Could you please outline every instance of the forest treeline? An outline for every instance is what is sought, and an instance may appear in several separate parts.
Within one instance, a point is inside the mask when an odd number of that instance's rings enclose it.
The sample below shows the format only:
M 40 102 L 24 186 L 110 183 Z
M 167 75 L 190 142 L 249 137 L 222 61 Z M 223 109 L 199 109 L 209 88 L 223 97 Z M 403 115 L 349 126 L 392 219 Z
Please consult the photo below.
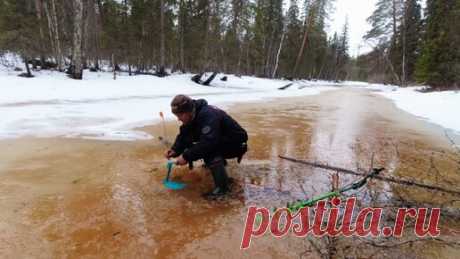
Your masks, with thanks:
M 460 0 L 428 1 L 423 11 L 418 0 L 379 0 L 373 14 L 368 20 L 372 28 L 364 37 L 373 51 L 357 57 L 351 57 L 349 53 L 348 23 L 344 24 L 341 31 L 332 35 L 326 33 L 330 16 L 334 10 L 334 0 L 290 0 L 283 9 L 283 0 L 70 0 L 0 0 L 0 52 L 13 52 L 19 54 L 25 62 L 37 66 L 69 72 L 73 78 L 81 79 L 84 67 L 97 72 L 105 63 L 117 70 L 125 70 L 130 73 L 151 73 L 158 76 L 165 76 L 169 72 L 179 71 L 198 73 L 209 71 L 241 75 L 252 75 L 270 78 L 344 80 L 358 80 L 406 85 L 417 82 L 441 88 L 457 87 L 459 80 L 459 34 Z
M 426 6 L 422 11 L 421 0 L 378 0 L 375 10 L 368 20 L 372 28 L 364 37 L 367 43 L 374 48 L 372 52 L 359 56 L 356 61 L 356 66 L 359 70 L 356 79 L 363 80 L 392 83 L 404 86 L 415 83 L 425 84 L 438 89 L 457 89 L 460 85 L 460 40 L 460 0 L 426 0 Z

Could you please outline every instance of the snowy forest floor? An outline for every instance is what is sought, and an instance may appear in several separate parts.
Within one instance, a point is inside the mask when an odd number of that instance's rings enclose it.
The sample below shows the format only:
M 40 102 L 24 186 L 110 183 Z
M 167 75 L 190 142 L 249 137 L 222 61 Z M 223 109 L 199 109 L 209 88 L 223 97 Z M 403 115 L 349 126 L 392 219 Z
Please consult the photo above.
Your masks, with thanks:
M 125 140 L 148 139 L 156 137 L 131 129 L 141 126 L 149 125 L 159 121 L 159 111 L 163 112 L 167 120 L 175 120 L 174 116 L 170 113 L 169 102 L 175 94 L 188 94 L 195 98 L 206 98 L 210 103 L 224 107 L 232 104 L 256 101 L 269 101 L 275 98 L 307 96 L 344 87 L 354 87 L 371 89 L 394 101 L 398 107 L 417 116 L 460 133 L 460 122 L 456 113 L 460 108 L 460 93 L 454 91 L 421 93 L 416 91 L 419 87 L 402 88 L 359 82 L 346 82 L 336 83 L 324 81 L 313 81 L 299 80 L 292 82 L 285 80 L 273 80 L 247 76 L 237 77 L 229 74 L 226 82 L 219 80 L 225 75 L 219 74 L 210 87 L 203 86 L 193 83 L 190 79 L 192 74 L 176 74 L 163 78 L 151 76 L 130 76 L 126 74 L 118 75 L 116 81 L 110 72 L 100 72 L 96 73 L 85 71 L 83 81 L 72 80 L 63 73 L 47 71 L 35 72 L 35 78 L 30 79 L 18 77 L 18 73 L 0 66 L 0 138 L 14 138 L 26 136 L 49 137 L 74 137 L 98 139 Z M 285 90 L 278 89 L 290 83 L 294 84 Z
M 460 154 L 453 142 L 459 143 L 459 135 L 400 110 L 394 103 L 369 89 L 347 88 L 335 88 L 308 96 L 277 99 L 270 92 L 270 103 L 263 99 L 248 100 L 245 104 L 227 105 L 228 110 L 250 133 L 249 151 L 240 165 L 230 162 L 229 174 L 237 180 L 230 199 L 223 202 L 204 201 L 199 194 L 212 187 L 210 175 L 198 163 L 191 174 L 186 168 L 175 168 L 173 178 L 187 183 L 188 187 L 181 191 L 169 191 L 162 186 L 165 170 L 162 155 L 165 148 L 157 139 L 139 139 L 135 141 L 114 141 L 73 138 L 42 138 L 22 137 L 1 140 L 0 179 L 0 255 L 4 257 L 63 258 L 95 257 L 112 258 L 253 258 L 257 256 L 261 258 L 318 258 L 333 255 L 338 257 L 411 258 L 454 258 L 460 250 L 456 243 L 460 242 L 458 221 L 460 217 L 458 197 L 447 194 L 382 182 L 376 182 L 355 193 L 364 206 L 369 205 L 387 207 L 386 220 L 391 221 L 391 216 L 398 206 L 415 206 L 442 207 L 440 240 L 416 239 L 409 228 L 403 239 L 337 238 L 297 238 L 291 235 L 279 240 L 267 235 L 253 240 L 250 250 L 239 250 L 247 206 L 252 205 L 278 207 L 295 200 L 315 196 L 331 189 L 330 172 L 306 167 L 277 159 L 278 154 L 322 162 L 351 169 L 368 168 L 373 154 L 375 166 L 383 166 L 388 169 L 383 174 L 458 190 Z M 135 131 L 144 136 L 164 135 L 161 125 L 150 121 Z M 152 112 L 150 104 L 141 105 L 135 110 L 154 118 L 159 110 L 166 110 L 168 97 L 164 97 L 163 106 Z M 171 140 L 177 132 L 178 122 L 167 122 L 167 138 Z M 359 178 L 342 175 L 339 184 L 344 185 Z M 232 98 L 249 98 L 243 94 Z

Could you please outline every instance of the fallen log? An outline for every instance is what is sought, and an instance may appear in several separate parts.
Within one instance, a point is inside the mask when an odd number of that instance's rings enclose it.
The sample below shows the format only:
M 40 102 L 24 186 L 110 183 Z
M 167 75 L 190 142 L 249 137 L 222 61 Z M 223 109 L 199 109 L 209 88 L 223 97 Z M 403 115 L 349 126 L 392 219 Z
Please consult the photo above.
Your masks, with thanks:
M 145 75 L 156 76 L 155 73 L 140 71 L 136 71 L 135 70 L 134 75 Z M 123 72 L 130 72 L 128 71 L 120 71 Z
M 399 179 L 392 177 L 386 177 L 377 175 L 373 177 L 375 179 L 388 182 L 405 185 L 409 186 L 413 186 L 426 189 L 444 192 L 460 196 L 460 191 L 452 190 L 447 189 L 442 187 L 429 185 L 406 180 Z M 279 154 L 279 158 L 289 161 L 306 165 L 318 168 L 329 170 L 352 175 L 366 176 L 366 174 L 361 173 L 351 170 L 338 167 L 321 164 L 287 157 L 280 155 Z
M 213 81 L 217 74 L 217 72 L 214 72 L 206 81 L 202 83 L 203 85 L 208 86 L 209 86 L 212 81 Z
M 212 81 L 214 80 L 218 73 L 217 72 L 213 72 L 213 73 L 209 78 L 204 81 L 201 80 L 202 77 L 204 73 L 197 74 L 192 77 L 191 80 L 196 83 L 202 85 L 209 86 Z
M 302 85 L 298 87 L 299 90 L 303 89 L 307 87 L 309 87 L 309 85 Z
M 285 90 L 293 85 L 293 83 L 290 83 L 282 87 L 278 88 L 278 90 Z
M 201 84 L 201 78 L 203 75 L 203 73 L 198 74 L 194 75 L 191 79 L 192 81 L 198 84 Z

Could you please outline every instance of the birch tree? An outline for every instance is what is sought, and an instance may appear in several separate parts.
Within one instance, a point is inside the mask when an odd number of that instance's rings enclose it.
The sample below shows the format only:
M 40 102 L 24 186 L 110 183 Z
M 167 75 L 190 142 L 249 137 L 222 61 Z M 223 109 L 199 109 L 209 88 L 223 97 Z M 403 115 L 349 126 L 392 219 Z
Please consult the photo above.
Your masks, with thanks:
M 73 50 L 72 61 L 73 65 L 72 78 L 76 79 L 81 80 L 83 75 L 82 58 L 82 38 L 83 16 L 83 4 L 82 0 L 73 0 L 74 8 L 74 21 L 73 44 Z

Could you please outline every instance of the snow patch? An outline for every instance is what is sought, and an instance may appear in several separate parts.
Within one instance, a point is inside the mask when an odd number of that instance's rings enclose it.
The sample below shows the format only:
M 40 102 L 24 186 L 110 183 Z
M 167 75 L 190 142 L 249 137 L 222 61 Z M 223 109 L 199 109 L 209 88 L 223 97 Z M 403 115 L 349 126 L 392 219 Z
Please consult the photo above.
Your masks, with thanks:
M 419 92 L 420 87 L 410 87 L 406 88 L 400 88 L 395 91 L 384 91 L 379 93 L 381 95 L 394 101 L 397 107 L 410 113 L 446 128 L 453 130 L 460 133 L 460 92 L 456 91 L 431 92 L 425 93 Z
M 403 88 L 392 85 L 370 84 L 364 88 L 376 91 L 379 95 L 383 96 L 393 101 L 398 108 L 428 121 L 439 125 L 443 127 L 460 133 L 460 91 L 448 91 L 426 92 L 420 91 L 428 88 L 425 86 L 415 86 Z
M 201 98 L 207 99 L 210 104 L 215 104 L 224 107 L 235 103 L 255 101 L 268 101 L 273 98 L 301 96 L 318 94 L 322 91 L 333 89 L 333 87 L 323 87 L 321 82 L 310 82 L 296 81 L 291 87 L 282 91 L 277 89 L 291 82 L 286 80 L 272 80 L 246 76 L 238 77 L 231 75 L 226 75 L 229 81 L 218 80 L 225 75 L 219 74 L 210 87 L 198 85 L 190 80 L 193 74 L 175 74 L 162 78 L 144 75 L 130 77 L 122 73 L 114 81 L 111 73 L 101 72 L 97 73 L 85 71 L 83 80 L 71 80 L 66 74 L 52 71 L 34 71 L 35 78 L 31 79 L 18 77 L 17 73 L 8 68 L 2 67 L 0 73 L 0 138 L 14 138 L 26 136 L 45 137 L 57 136 L 61 137 L 120 140 L 148 139 L 154 137 L 132 129 L 153 124 L 159 121 L 159 111 L 163 112 L 168 120 L 177 119 L 170 111 L 169 103 L 175 94 L 187 94 L 196 99 Z

